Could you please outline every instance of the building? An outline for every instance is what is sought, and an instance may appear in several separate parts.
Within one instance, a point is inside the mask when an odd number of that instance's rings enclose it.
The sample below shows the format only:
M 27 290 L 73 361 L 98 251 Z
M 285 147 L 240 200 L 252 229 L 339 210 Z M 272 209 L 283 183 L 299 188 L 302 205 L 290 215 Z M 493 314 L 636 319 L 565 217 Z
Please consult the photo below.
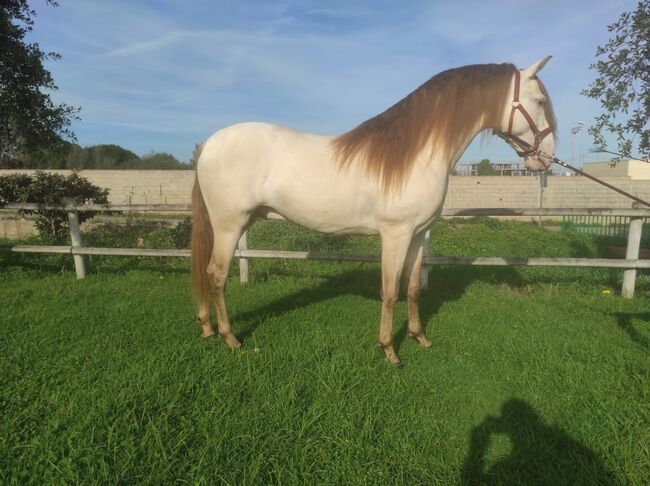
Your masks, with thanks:
M 650 180 L 650 163 L 641 160 L 631 159 L 625 159 L 615 163 L 611 161 L 601 162 L 585 163 L 582 168 L 583 171 L 595 177 L 628 177 L 632 180 Z
M 534 176 L 540 174 L 528 170 L 518 162 L 490 162 L 490 166 L 494 169 L 498 171 L 500 176 Z M 474 176 L 478 175 L 478 167 L 480 163 L 479 162 L 469 164 L 459 165 L 455 167 L 456 173 L 463 176 Z

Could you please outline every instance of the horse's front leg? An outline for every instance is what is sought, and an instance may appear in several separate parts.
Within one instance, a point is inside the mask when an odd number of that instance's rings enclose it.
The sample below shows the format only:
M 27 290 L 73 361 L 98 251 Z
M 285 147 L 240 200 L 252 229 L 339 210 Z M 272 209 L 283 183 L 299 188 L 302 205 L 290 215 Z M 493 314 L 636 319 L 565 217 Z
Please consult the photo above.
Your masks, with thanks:
M 381 288 L 382 306 L 379 339 L 379 346 L 384 350 L 387 360 L 392 364 L 399 364 L 400 360 L 394 349 L 392 332 L 394 311 L 398 298 L 400 277 L 412 236 L 412 231 L 404 228 L 392 228 L 380 232 L 382 247 L 381 261 L 382 265 L 382 283 Z
M 420 274 L 422 270 L 422 262 L 425 239 L 425 233 L 424 231 L 419 234 L 414 236 L 412 240 L 408 251 L 404 268 L 404 274 L 407 291 L 408 313 L 408 334 L 416 340 L 420 346 L 427 348 L 433 345 L 426 335 L 420 319 L 419 306 L 419 301 L 421 289 Z

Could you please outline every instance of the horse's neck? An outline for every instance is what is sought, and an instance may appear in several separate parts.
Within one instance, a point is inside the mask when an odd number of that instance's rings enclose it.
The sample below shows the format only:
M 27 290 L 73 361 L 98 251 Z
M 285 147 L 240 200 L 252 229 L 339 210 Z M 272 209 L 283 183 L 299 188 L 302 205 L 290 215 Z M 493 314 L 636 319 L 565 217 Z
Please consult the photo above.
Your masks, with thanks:
M 484 121 L 481 116 L 480 119 L 476 120 L 471 130 L 463 137 L 459 137 L 456 148 L 450 161 L 449 167 L 450 169 L 454 167 L 460 158 L 467 149 L 471 142 L 475 139 L 478 134 L 494 127 L 487 127 Z
M 432 163 L 443 166 L 450 171 L 456 164 L 476 135 L 487 128 L 484 123 L 481 116 L 472 123 L 472 129 L 464 133 L 458 133 L 456 138 L 449 143 L 449 147 L 446 151 L 434 146 L 430 146 L 425 149 L 429 153 L 433 155 Z

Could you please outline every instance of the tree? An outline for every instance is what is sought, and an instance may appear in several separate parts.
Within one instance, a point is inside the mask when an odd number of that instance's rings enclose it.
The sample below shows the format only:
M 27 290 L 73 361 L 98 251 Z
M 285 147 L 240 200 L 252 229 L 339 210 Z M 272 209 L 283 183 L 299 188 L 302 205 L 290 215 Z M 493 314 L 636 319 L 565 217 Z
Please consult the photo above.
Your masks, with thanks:
M 188 164 L 189 168 L 196 169 L 196 166 L 203 147 L 203 143 L 196 143 L 192 155 L 192 157 Z
M 12 174 L 0 177 L 0 203 L 16 203 L 25 202 L 47 204 L 65 204 L 69 203 L 84 204 L 107 204 L 109 190 L 94 185 L 87 179 L 74 172 L 66 176 L 38 171 L 33 176 L 26 174 Z M 40 235 L 43 239 L 56 243 L 62 243 L 68 238 L 69 230 L 67 215 L 65 211 L 42 209 L 35 210 L 20 210 L 20 214 L 37 214 L 35 225 Z M 94 216 L 97 212 L 86 211 L 78 213 L 80 223 Z
M 112 144 L 101 144 L 96 146 L 74 148 L 69 154 L 66 161 L 66 168 L 71 169 L 129 169 L 137 161 L 139 161 L 139 157 L 134 153 L 118 145 Z
M 179 161 L 172 155 L 168 153 L 158 153 L 152 152 L 143 156 L 142 156 L 140 161 L 133 168 L 141 169 L 164 170 L 186 169 L 188 167 Z
M 493 167 L 488 159 L 483 159 L 477 164 L 476 169 L 478 176 L 489 176 L 500 175 L 500 172 Z
M 588 130 L 594 138 L 594 143 L 601 148 L 607 147 L 603 133 L 606 129 L 616 135 L 618 150 L 623 156 L 630 157 L 634 147 L 635 138 L 638 137 L 638 149 L 644 159 L 650 157 L 650 0 L 643 0 L 638 3 L 636 10 L 623 13 L 617 21 L 606 28 L 615 35 L 603 47 L 598 46 L 596 52 L 597 61 L 589 67 L 597 71 L 598 77 L 581 94 L 594 99 L 599 99 L 604 112 L 595 119 L 595 124 Z
M 39 150 L 26 157 L 22 164 L 22 168 L 31 169 L 57 169 L 90 170 L 172 170 L 189 169 L 188 165 L 180 162 L 172 154 L 152 152 L 141 157 L 129 150 L 114 144 L 106 144 L 84 147 L 64 141 L 56 147 Z
M 74 134 L 69 128 L 72 120 L 77 118 L 78 109 L 64 104 L 55 104 L 47 93 L 57 89 L 50 72 L 44 68 L 43 62 L 47 60 L 59 60 L 61 55 L 53 52 L 44 53 L 38 44 L 26 42 L 25 36 L 33 30 L 35 11 L 29 8 L 27 0 L 3 0 L 0 4 L 0 167 L 19 167 L 24 159 L 32 154 L 61 145 L 64 139 L 74 139 Z M 46 0 L 51 6 L 58 6 L 54 0 Z

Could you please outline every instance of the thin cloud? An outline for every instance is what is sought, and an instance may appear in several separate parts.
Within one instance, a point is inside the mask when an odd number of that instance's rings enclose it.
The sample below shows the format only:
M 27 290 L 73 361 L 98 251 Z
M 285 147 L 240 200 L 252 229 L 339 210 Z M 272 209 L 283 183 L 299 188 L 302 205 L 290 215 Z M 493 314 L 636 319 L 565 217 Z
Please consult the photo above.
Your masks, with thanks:
M 337 134 L 386 109 L 439 71 L 454 66 L 485 62 L 514 62 L 522 68 L 550 53 L 555 56 L 541 74 L 554 100 L 562 135 L 579 119 L 589 123 L 599 110 L 598 104 L 578 94 L 594 76 L 587 70 L 597 46 L 607 41 L 606 25 L 634 6 L 633 1 L 569 2 L 503 1 L 487 5 L 483 2 L 412 2 L 398 6 L 392 2 L 327 2 L 285 0 L 278 2 L 259 1 L 232 3 L 228 8 L 216 1 L 144 4 L 125 1 L 69 0 L 57 8 L 40 7 L 33 36 L 44 48 L 59 51 L 64 60 L 49 64 L 60 90 L 53 95 L 59 101 L 82 107 L 82 121 L 74 125 L 81 144 L 116 143 L 139 153 L 154 149 L 171 153 L 188 161 L 195 144 L 219 128 L 242 121 L 266 120 L 317 133 Z M 464 158 L 514 159 L 511 149 L 498 140 L 481 147 L 473 142 Z M 571 138 L 564 134 L 557 149 L 561 155 L 571 151 Z

